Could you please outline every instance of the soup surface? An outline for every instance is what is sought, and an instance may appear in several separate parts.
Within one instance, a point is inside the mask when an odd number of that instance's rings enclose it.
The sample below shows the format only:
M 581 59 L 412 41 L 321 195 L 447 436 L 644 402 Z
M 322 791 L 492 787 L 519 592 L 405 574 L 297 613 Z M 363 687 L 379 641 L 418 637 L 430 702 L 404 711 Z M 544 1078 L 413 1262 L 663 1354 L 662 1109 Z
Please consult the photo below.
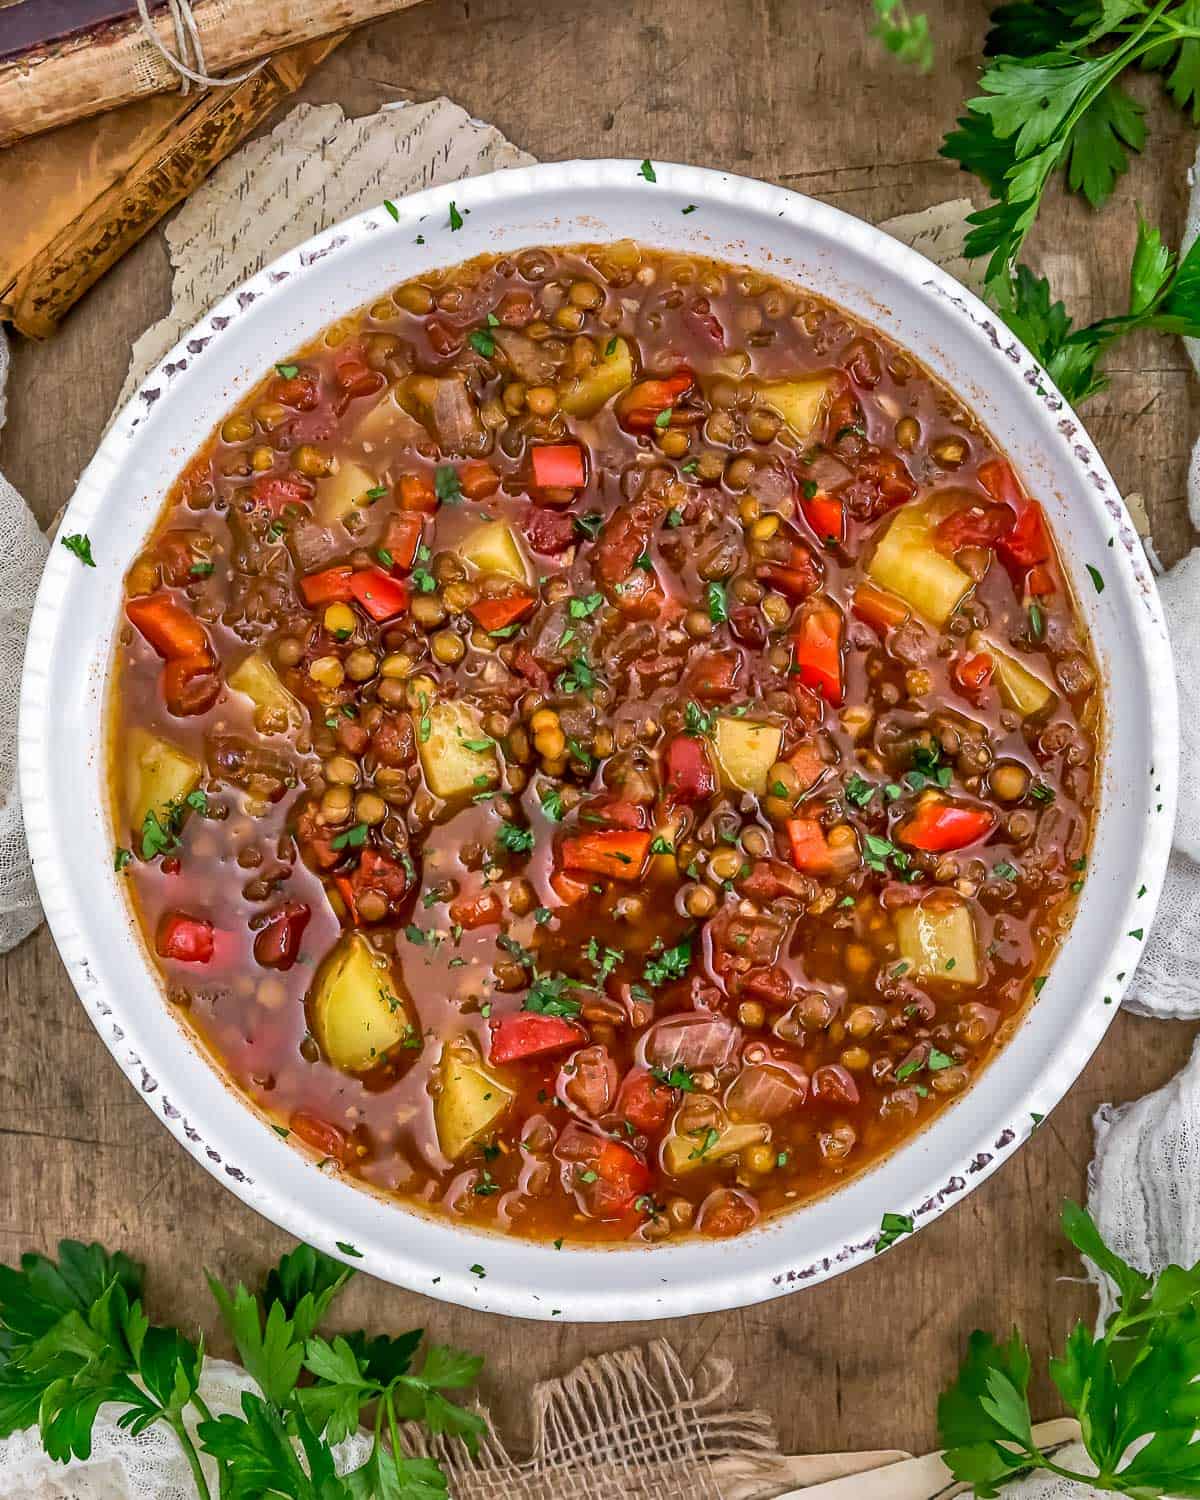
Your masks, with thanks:
M 726 1237 L 835 1185 L 902 1141 L 969 1084 L 1039 986 L 1085 876 L 1101 713 L 1098 675 L 1042 512 L 968 411 L 909 356 L 818 298 L 754 272 L 624 244 L 479 260 L 408 284 L 279 364 L 185 469 L 127 582 L 111 731 L 117 859 L 172 1000 L 237 1087 L 332 1170 L 461 1221 L 554 1241 L 654 1241 L 693 1232 Z

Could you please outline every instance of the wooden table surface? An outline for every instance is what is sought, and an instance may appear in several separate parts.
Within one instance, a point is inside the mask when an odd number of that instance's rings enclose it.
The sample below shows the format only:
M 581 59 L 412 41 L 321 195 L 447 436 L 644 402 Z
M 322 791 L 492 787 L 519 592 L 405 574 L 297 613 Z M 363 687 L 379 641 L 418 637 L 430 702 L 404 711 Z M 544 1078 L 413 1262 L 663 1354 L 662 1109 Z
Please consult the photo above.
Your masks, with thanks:
M 988 8 L 977 0 L 923 0 L 939 44 L 938 66 L 927 79 L 901 69 L 868 40 L 866 0 L 610 0 L 602 6 L 582 0 L 434 0 L 355 35 L 313 77 L 299 97 L 364 115 L 391 100 L 448 95 L 541 159 L 629 155 L 710 165 L 788 185 L 874 221 L 969 191 L 976 185 L 937 155 L 941 138 L 973 81 Z M 1083 1195 L 1093 1112 L 1102 1101 L 1132 1099 L 1165 1082 L 1186 1061 L 1194 1028 L 1120 1015 L 1085 1075 L 1033 1141 L 991 1179 L 909 1243 L 839 1279 L 757 1308 L 643 1325 L 560 1326 L 500 1320 L 360 1279 L 341 1307 L 348 1321 L 391 1330 L 424 1323 L 439 1338 L 487 1353 L 483 1390 L 510 1445 L 529 1441 L 527 1396 L 532 1380 L 568 1371 L 581 1357 L 662 1334 L 690 1367 L 717 1350 L 737 1366 L 744 1398 L 769 1410 L 786 1451 L 933 1446 L 935 1402 L 973 1327 L 1022 1328 L 1040 1354 L 1093 1306 L 1086 1289 L 1061 1280 L 1079 1271 L 1055 1230 L 1061 1197 Z M 217 1333 L 199 1267 L 250 1279 L 289 1239 L 236 1200 L 177 1147 L 117 1070 L 82 1011 L 44 928 L 0 962 L 0 1136 L 0 1259 L 71 1236 L 122 1246 L 149 1263 L 152 1312 Z M 141 243 L 74 311 L 53 343 L 15 347 L 7 424 L 0 439 L 0 466 L 46 522 L 66 499 L 98 439 L 126 370 L 130 342 L 168 307 L 168 264 L 158 234 Z M 1052 199 L 1030 251 L 1081 320 L 1121 309 L 1137 205 L 1177 243 L 1196 134 L 1145 78 L 1133 86 L 1148 107 L 1149 145 L 1098 224 L 1081 204 Z M 1121 344 L 1110 366 L 1111 388 L 1086 406 L 1085 418 L 1120 485 L 1146 494 L 1159 553 L 1170 563 L 1193 543 L 1185 505 L 1186 456 L 1198 426 L 1196 389 L 1178 342 L 1148 337 Z M 1034 1412 L 1048 1416 L 1060 1409 L 1046 1376 L 1036 1376 Z

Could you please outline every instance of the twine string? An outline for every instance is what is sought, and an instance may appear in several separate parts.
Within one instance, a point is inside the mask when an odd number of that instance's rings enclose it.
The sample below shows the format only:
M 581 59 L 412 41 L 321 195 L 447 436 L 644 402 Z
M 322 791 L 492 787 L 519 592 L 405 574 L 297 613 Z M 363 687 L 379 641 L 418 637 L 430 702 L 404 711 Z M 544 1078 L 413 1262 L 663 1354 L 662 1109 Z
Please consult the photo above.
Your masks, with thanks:
M 211 76 L 207 71 L 202 38 L 191 0 L 167 0 L 167 10 L 174 30 L 175 44 L 174 52 L 163 42 L 152 22 L 149 9 L 150 0 L 136 0 L 144 34 L 166 62 L 180 77 L 180 93 L 189 94 L 192 83 L 205 87 L 231 87 L 247 81 L 265 66 L 266 58 L 241 74 L 222 77 Z

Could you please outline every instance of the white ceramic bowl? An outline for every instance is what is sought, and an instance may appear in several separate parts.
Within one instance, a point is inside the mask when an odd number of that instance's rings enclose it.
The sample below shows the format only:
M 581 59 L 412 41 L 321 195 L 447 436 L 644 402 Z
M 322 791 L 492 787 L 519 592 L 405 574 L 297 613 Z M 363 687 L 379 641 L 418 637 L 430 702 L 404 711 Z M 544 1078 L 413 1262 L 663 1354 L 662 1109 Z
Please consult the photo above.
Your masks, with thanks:
M 87 569 L 61 546 L 52 547 L 31 626 L 21 699 L 20 763 L 25 822 L 46 917 L 81 1001 L 123 1071 L 188 1152 L 251 1207 L 334 1256 L 356 1248 L 360 1268 L 401 1285 L 469 1306 L 535 1318 L 626 1321 L 748 1305 L 818 1281 L 869 1258 L 885 1210 L 928 1221 L 999 1167 L 1072 1084 L 1107 1029 L 1150 923 L 1168 855 L 1175 801 L 1177 714 L 1168 643 L 1155 588 L 1119 493 L 1084 430 L 1029 355 L 982 304 L 931 263 L 861 221 L 799 195 L 714 171 L 660 164 L 652 183 L 628 160 L 532 166 L 424 192 L 399 204 L 396 222 L 382 205 L 288 253 L 222 302 L 159 364 L 119 416 L 81 479 L 61 529 L 91 535 L 97 568 Z M 836 1193 L 729 1242 L 692 1242 L 646 1250 L 564 1250 L 467 1230 L 412 1213 L 322 1173 L 236 1098 L 172 1016 L 128 913 L 113 865 L 102 747 L 107 679 L 123 579 L 179 469 L 233 404 L 274 364 L 337 317 L 424 270 L 489 252 L 623 237 L 746 263 L 817 290 L 913 351 L 975 410 L 1048 510 L 1107 676 L 1111 713 L 1094 854 L 1077 918 L 1038 1003 L 971 1091 L 901 1150 Z M 447 212 L 453 197 L 466 222 L 453 233 Z

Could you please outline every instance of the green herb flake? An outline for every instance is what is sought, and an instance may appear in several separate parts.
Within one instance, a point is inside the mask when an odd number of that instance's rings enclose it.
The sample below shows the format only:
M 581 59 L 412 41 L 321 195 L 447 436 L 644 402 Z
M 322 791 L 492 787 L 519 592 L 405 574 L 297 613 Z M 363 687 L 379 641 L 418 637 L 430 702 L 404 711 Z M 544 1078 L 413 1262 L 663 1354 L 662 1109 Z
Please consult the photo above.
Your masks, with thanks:
M 365 843 L 369 832 L 367 823 L 358 823 L 334 837 L 331 841 L 331 849 L 340 850 L 347 848 L 361 848 Z
M 439 502 L 455 504 L 461 501 L 462 495 L 461 485 L 457 471 L 449 463 L 436 466 L 434 478 L 435 493 Z
M 454 200 L 451 200 L 449 204 L 449 227 L 452 232 L 460 230 L 463 226 L 464 220 Z
M 1086 568 L 1097 594 L 1101 594 L 1104 592 L 1105 584 L 1104 578 L 1097 568 L 1090 564 L 1086 564 Z
M 892 1246 L 900 1237 L 913 1233 L 915 1228 L 913 1216 L 891 1212 L 885 1212 L 882 1217 L 879 1233 L 874 1246 L 874 1253 L 879 1254 Z
M 708 582 L 706 590 L 706 600 L 709 617 L 713 624 L 725 623 L 729 620 L 727 594 L 727 589 L 725 584 L 716 580 Z
M 644 159 L 641 163 L 639 169 L 639 173 L 648 183 L 657 183 L 657 178 L 654 167 L 649 159 Z
M 80 560 L 84 566 L 95 568 L 96 564 L 93 557 L 90 539 L 86 533 L 77 533 L 61 537 L 61 544 L 70 552 Z

